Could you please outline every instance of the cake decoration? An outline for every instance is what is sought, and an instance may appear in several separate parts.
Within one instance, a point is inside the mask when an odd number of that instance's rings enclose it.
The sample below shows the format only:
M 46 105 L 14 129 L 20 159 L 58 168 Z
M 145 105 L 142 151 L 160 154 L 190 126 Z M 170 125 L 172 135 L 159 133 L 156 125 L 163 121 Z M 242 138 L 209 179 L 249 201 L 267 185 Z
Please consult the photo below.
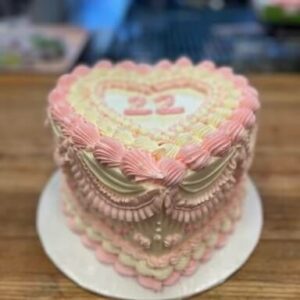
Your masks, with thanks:
M 256 133 L 256 114 L 260 107 L 257 92 L 244 76 L 237 75 L 228 67 L 217 68 L 212 62 L 206 61 L 195 65 L 187 58 L 181 58 L 174 63 L 164 59 L 155 65 L 139 64 L 129 61 L 113 64 L 109 61 L 101 61 L 93 67 L 79 66 L 70 73 L 60 77 L 54 89 L 49 95 L 48 118 L 55 135 L 55 158 L 64 175 L 62 190 L 63 209 L 70 228 L 81 237 L 82 243 L 94 252 L 99 262 L 113 265 L 116 271 L 125 276 L 133 277 L 144 287 L 159 291 L 165 286 L 176 284 L 183 276 L 192 276 L 200 264 L 209 260 L 215 250 L 224 246 L 233 230 L 241 214 L 246 174 L 252 160 Z

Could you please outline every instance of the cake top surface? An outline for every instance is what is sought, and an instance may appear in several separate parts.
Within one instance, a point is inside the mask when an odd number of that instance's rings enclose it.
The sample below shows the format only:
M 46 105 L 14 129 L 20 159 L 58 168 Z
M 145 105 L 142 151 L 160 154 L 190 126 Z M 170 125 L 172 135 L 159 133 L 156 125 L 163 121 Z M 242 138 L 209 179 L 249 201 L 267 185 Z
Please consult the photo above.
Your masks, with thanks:
M 152 164 L 163 164 L 169 168 L 182 165 L 193 170 L 198 170 L 213 162 L 215 158 L 226 156 L 231 149 L 255 123 L 255 111 L 259 108 L 259 104 L 256 90 L 250 86 L 246 78 L 235 74 L 228 67 L 216 68 L 214 64 L 206 61 L 194 66 L 188 58 L 181 58 L 174 63 L 164 60 L 153 66 L 126 61 L 113 65 L 108 61 L 102 61 L 93 67 L 79 66 L 71 73 L 60 77 L 56 87 L 49 96 L 49 111 L 51 118 L 61 126 L 79 148 L 92 150 L 96 159 L 110 167 L 119 167 L 125 151 L 129 152 L 128 161 L 142 161 L 154 178 L 162 177 Z M 132 170 L 126 170 L 130 176 Z

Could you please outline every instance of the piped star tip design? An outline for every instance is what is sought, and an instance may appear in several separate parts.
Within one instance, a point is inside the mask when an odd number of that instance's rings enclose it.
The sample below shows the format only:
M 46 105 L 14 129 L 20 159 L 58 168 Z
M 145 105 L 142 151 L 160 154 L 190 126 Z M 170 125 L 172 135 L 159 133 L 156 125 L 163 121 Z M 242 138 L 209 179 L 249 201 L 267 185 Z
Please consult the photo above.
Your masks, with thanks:
M 71 131 L 72 133 L 72 137 L 75 144 L 77 146 L 80 148 L 86 148 L 86 146 L 89 148 L 93 148 L 97 143 L 100 137 L 100 135 L 98 129 L 93 124 L 86 122 L 81 118 L 77 118 L 74 123 L 75 123 L 74 126 Z
M 149 179 L 164 179 L 164 174 L 159 168 L 155 160 L 151 154 L 147 152 L 140 150 L 129 150 L 124 156 L 121 164 L 122 170 L 125 175 L 129 177 L 134 177 L 136 181 L 143 181 Z
M 99 162 L 110 167 L 116 167 L 120 166 L 122 159 L 125 150 L 121 143 L 120 143 L 113 138 L 107 137 L 101 137 L 100 141 L 95 145 L 94 156 Z

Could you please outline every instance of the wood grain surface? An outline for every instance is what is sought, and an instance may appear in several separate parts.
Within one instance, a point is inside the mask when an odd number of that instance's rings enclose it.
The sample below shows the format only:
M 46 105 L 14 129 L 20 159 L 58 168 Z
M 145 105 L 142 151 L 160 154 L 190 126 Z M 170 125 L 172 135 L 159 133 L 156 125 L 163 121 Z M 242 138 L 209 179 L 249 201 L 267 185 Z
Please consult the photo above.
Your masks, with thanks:
M 78 287 L 58 271 L 44 253 L 37 236 L 35 224 L 36 210 L 40 192 L 55 168 L 52 158 L 52 142 L 50 132 L 44 125 L 46 102 L 46 95 L 55 83 L 55 77 L 26 75 L 9 75 L 0 77 L 0 300 L 71 299 L 107 299 L 90 293 Z M 265 222 L 261 240 L 257 248 L 245 266 L 223 284 L 201 295 L 195 296 L 189 299 L 221 300 L 254 299 L 300 299 L 300 75 L 250 75 L 250 81 L 260 91 L 263 107 L 260 116 L 260 127 L 255 160 L 251 172 L 263 199 Z

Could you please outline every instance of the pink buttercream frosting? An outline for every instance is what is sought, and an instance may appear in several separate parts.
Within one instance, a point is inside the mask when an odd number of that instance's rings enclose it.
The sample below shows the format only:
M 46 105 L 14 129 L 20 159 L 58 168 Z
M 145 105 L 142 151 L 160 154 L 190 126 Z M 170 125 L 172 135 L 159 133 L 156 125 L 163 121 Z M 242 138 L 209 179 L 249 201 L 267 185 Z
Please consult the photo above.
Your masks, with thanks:
M 194 274 L 198 268 L 198 262 L 192 259 L 192 261 L 191 259 L 187 267 L 184 271 L 184 275 L 186 276 L 190 276 Z
M 78 77 L 73 74 L 67 74 L 63 75 L 59 77 L 58 82 L 59 86 L 65 88 L 63 89 L 68 90 L 75 81 L 77 78 Z
M 186 164 L 193 170 L 198 170 L 206 166 L 209 160 L 210 156 L 209 151 L 202 146 L 195 144 L 192 144 L 182 147 L 177 157 Z
M 234 121 L 238 122 L 242 124 L 247 128 L 251 127 L 255 122 L 256 119 L 254 114 L 252 110 L 245 108 L 238 108 L 234 113 L 232 117 L 230 118 Z
M 239 141 L 245 134 L 246 132 L 244 128 L 239 122 L 233 121 L 226 121 L 220 128 L 222 129 L 227 136 L 229 136 L 232 141 L 235 142 Z
M 220 69 L 219 67 L 219 72 L 225 76 L 226 77 L 232 77 L 233 73 L 232 68 L 228 67 L 221 67 Z
M 66 96 L 66 92 L 63 90 L 59 88 L 56 88 L 52 90 L 49 95 L 48 98 L 49 103 L 54 104 L 61 102 L 65 102 L 64 100 Z
M 159 162 L 159 167 L 162 172 L 163 172 L 164 176 L 163 180 L 166 184 L 166 185 L 170 186 L 175 185 L 182 181 L 183 178 L 186 172 L 186 169 L 184 164 L 179 161 L 173 160 L 175 159 L 166 158 L 162 158 Z
M 73 75 L 77 78 L 81 76 L 87 75 L 90 71 L 90 68 L 84 65 L 79 65 L 73 70 L 72 75 Z
M 215 65 L 212 61 L 202 61 L 204 62 L 200 62 L 199 65 L 201 68 L 204 68 L 208 70 L 214 70 L 216 66 Z
M 174 271 L 166 280 L 164 280 L 163 284 L 166 286 L 170 286 L 174 285 L 180 280 L 181 274 L 182 273 L 178 272 Z
M 134 177 L 136 181 L 143 181 L 149 179 L 163 179 L 164 175 L 158 166 L 153 156 L 149 153 L 145 151 L 141 150 L 130 150 L 125 153 L 122 160 L 121 165 L 122 170 L 125 175 L 130 177 Z
M 128 60 L 125 60 L 121 62 L 116 65 L 127 70 L 134 70 L 135 66 L 135 65 L 132 61 Z
M 209 151 L 212 155 L 216 156 L 224 154 L 230 147 L 231 145 L 231 141 L 229 137 L 221 132 L 222 131 L 218 131 L 218 132 L 210 134 L 204 142 L 203 145 L 203 147 Z
M 95 250 L 98 246 L 98 244 L 94 242 L 85 235 L 82 235 L 81 240 L 84 246 L 91 250 Z
M 117 256 L 104 250 L 101 246 L 98 246 L 95 251 L 96 257 L 99 261 L 105 264 L 114 264 L 116 262 L 117 258 Z
M 110 167 L 116 167 L 120 166 L 123 157 L 125 152 L 124 146 L 116 140 L 112 138 L 108 137 L 101 137 L 100 141 L 96 143 L 94 151 L 94 157 L 101 162 L 101 163 Z
M 115 270 L 120 274 L 124 276 L 131 277 L 133 277 L 137 275 L 136 271 L 132 268 L 125 266 L 122 264 L 117 260 L 116 259 L 114 266 Z
M 103 60 L 99 62 L 95 65 L 95 68 L 100 69 L 108 69 L 112 67 L 112 65 L 111 61 L 107 60 Z
M 247 92 L 245 96 L 242 99 L 240 103 L 240 106 L 246 108 L 248 108 L 254 111 L 257 111 L 260 107 L 260 103 L 256 96 L 255 95 L 251 95 L 250 92 Z
M 171 67 L 172 65 L 172 63 L 168 60 L 164 59 L 164 60 L 159 61 L 156 65 L 157 68 L 162 69 L 167 69 Z
M 58 103 L 58 101 L 54 103 L 51 108 L 51 113 L 53 117 L 54 120 L 58 120 L 64 125 L 71 125 L 73 120 L 74 120 L 74 113 L 72 107 L 68 104 L 64 102 L 59 101 Z
M 163 286 L 161 281 L 157 280 L 153 278 L 144 276 L 138 275 L 137 279 L 138 281 L 143 287 L 151 289 L 158 292 L 159 291 L 161 291 Z
M 98 129 L 92 124 L 87 122 L 80 118 L 76 118 L 74 121 L 74 124 L 70 131 L 72 135 L 75 145 L 79 147 L 80 148 L 90 148 L 94 147 L 99 140 L 100 136 Z
M 186 57 L 182 57 L 180 58 L 176 61 L 176 65 L 178 66 L 185 67 L 192 66 L 192 63 L 190 59 Z

